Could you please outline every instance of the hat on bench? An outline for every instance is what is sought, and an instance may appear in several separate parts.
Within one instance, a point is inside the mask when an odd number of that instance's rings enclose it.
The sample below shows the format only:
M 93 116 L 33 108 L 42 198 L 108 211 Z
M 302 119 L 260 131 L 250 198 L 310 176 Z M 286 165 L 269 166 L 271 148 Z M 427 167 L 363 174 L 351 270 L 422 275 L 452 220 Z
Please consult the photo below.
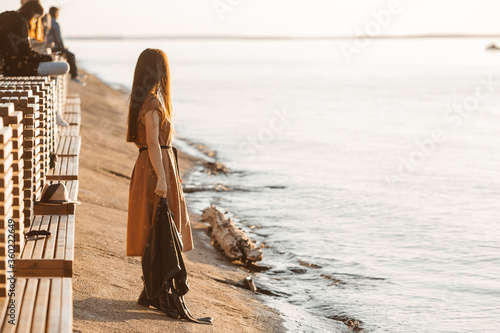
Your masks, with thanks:
M 43 188 L 40 200 L 36 202 L 37 204 L 52 205 L 78 204 L 82 203 L 78 201 L 74 201 L 70 199 L 65 185 L 62 183 L 54 183 L 52 184 L 45 184 L 44 188 Z

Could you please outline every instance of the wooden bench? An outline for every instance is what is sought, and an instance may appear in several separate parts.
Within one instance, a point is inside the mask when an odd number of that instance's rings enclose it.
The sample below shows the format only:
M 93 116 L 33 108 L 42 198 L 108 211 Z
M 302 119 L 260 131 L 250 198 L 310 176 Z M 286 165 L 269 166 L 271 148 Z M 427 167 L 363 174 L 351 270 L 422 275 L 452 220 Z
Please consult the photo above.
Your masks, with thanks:
M 44 114 L 40 112 L 39 96 L 32 96 L 31 91 L 17 91 L 17 96 L 12 97 L 7 94 L 9 90 L 0 91 L 1 102 L 7 102 L 13 104 L 14 109 L 22 113 L 23 131 L 23 151 L 24 168 L 23 175 L 17 175 L 24 180 L 24 221 L 27 227 L 31 221 L 33 206 L 32 201 L 37 199 L 41 193 L 45 180 L 45 176 L 48 170 L 48 156 L 46 134 L 44 129 L 36 127 L 40 125 L 40 117 Z M 13 111 L 8 108 L 0 108 L 0 113 L 8 113 Z
M 0 82 L 0 96 L 11 98 L 18 98 L 20 103 L 26 98 L 28 105 L 18 105 L 21 110 L 35 104 L 39 106 L 33 110 L 30 109 L 22 110 L 25 116 L 23 122 L 27 130 L 33 138 L 37 139 L 44 166 L 41 172 L 45 174 L 46 170 L 49 166 L 49 159 L 50 155 L 55 149 L 54 134 L 55 128 L 55 115 L 52 108 L 52 99 L 48 89 L 50 88 L 45 81 L 34 82 L 21 80 L 12 80 L 14 81 Z M 12 88 L 16 90 L 8 90 Z
M 57 163 L 55 168 L 50 169 L 46 177 L 47 180 L 74 180 L 78 179 L 78 175 L 79 161 L 77 156 L 60 156 Z
M 62 116 L 65 121 L 70 125 L 66 127 L 59 127 L 59 135 L 62 136 L 78 136 L 80 132 L 81 116 L 80 112 L 77 112 L 65 111 Z
M 71 126 L 64 127 L 60 127 L 59 130 L 59 135 L 60 137 L 65 136 L 79 136 L 80 130 L 80 126 L 78 125 L 69 125 Z
M 75 214 L 77 204 L 73 203 L 64 205 L 45 205 L 35 202 L 34 209 L 34 215 L 56 215 L 71 214 Z M 69 196 L 70 200 L 75 201 L 77 200 L 79 185 L 79 180 L 68 180 L 64 181 L 58 180 L 49 180 L 48 182 L 49 184 L 56 183 L 63 183 L 65 186 Z
M 76 201 L 78 193 L 78 156 L 80 149 L 79 124 L 72 127 L 79 129 L 74 138 L 63 138 L 59 146 L 55 123 L 55 112 L 63 110 L 67 92 L 66 77 L 60 77 L 56 80 L 45 77 L 27 77 L 5 78 L 0 77 L 0 102 L 13 102 L 15 112 L 10 105 L 3 109 L 0 105 L 0 121 L 21 119 L 22 124 L 10 124 L 10 129 L 4 130 L 0 127 L 0 190 L 0 213 L 5 217 L 14 217 L 15 233 L 17 251 L 19 259 L 15 260 L 16 270 L 15 296 L 5 295 L 11 289 L 7 274 L 8 265 L 6 243 L 7 234 L 0 232 L 0 332 L 71 332 L 73 319 L 72 310 L 72 282 L 74 255 L 75 214 L 75 204 L 60 206 L 47 206 L 35 204 L 35 200 L 39 198 L 44 183 L 61 182 L 65 184 L 71 199 Z M 50 169 L 52 178 L 47 179 L 49 151 L 56 153 L 56 147 L 60 149 L 61 155 L 55 169 Z M 24 242 L 24 232 L 31 230 L 48 230 L 53 234 L 49 237 L 32 237 Z M 15 325 L 9 323 L 11 312 L 9 306 L 14 299 L 16 305 L 14 313 Z M 23 225 L 22 221 L 16 221 L 24 213 L 27 224 Z
M 68 122 L 69 125 L 79 125 L 81 122 L 81 115 L 77 113 L 66 113 L 64 116 L 65 121 Z
M 30 94 L 39 98 L 38 103 L 40 107 L 40 112 L 44 113 L 44 114 L 41 120 L 41 128 L 45 129 L 46 134 L 43 138 L 48 142 L 48 152 L 53 151 L 53 143 L 55 139 L 55 112 L 63 107 L 59 106 L 59 101 L 61 98 L 57 92 L 61 83 L 59 79 L 54 80 L 47 77 L 12 77 L 10 78 L 3 78 L 0 82 L 0 90 L 12 89 L 16 92 L 10 94 L 11 98 L 28 91 Z
M 53 277 L 73 277 L 75 221 L 75 215 L 49 215 L 35 216 L 34 220 L 29 230 L 47 230 L 51 232 L 51 237 L 40 236 L 31 238 L 25 241 L 25 245 L 19 258 L 16 262 L 17 276 L 24 277 L 34 276 Z
M 67 98 L 67 102 L 63 114 L 64 119 L 70 124 L 70 128 L 66 127 L 67 128 L 60 128 L 63 130 L 60 135 L 79 135 L 79 129 L 81 121 L 81 101 L 78 95 Z M 65 134 L 65 133 L 69 132 L 72 134 Z M 63 129 L 67 129 L 66 131 Z
M 81 99 L 79 95 L 77 94 L 68 94 L 67 96 L 66 105 L 75 105 L 80 106 L 81 104 Z
M 81 137 L 79 136 L 60 136 L 59 138 L 58 145 L 56 149 L 56 154 L 59 156 L 79 156 L 81 145 Z
M 0 299 L 0 308 L 2 311 L 0 315 L 0 332 L 4 333 L 15 332 L 52 332 L 65 333 L 72 332 L 73 313 L 72 288 L 72 279 L 59 277 L 55 278 L 42 278 L 17 278 L 15 285 L 15 297 L 11 297 Z M 15 307 L 12 312 L 7 309 L 15 303 Z M 10 319 L 15 321 L 9 323 Z
M 75 123 L 75 118 L 72 118 L 72 115 L 64 114 L 63 119 L 69 123 L 69 126 L 65 127 L 59 127 L 58 130 L 59 138 L 65 136 L 79 136 L 80 134 L 80 125 L 81 117 L 78 118 L 78 123 Z

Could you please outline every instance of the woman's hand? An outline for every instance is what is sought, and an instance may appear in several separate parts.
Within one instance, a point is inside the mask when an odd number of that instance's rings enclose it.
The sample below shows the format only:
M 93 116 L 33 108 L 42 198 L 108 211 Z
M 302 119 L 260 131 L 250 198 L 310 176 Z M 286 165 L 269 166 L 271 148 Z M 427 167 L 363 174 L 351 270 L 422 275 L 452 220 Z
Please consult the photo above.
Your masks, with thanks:
M 144 116 L 145 120 L 146 136 L 146 141 L 148 148 L 148 152 L 150 161 L 154 169 L 157 176 L 157 183 L 155 191 L 155 195 L 157 195 L 163 198 L 167 198 L 167 185 L 165 175 L 165 171 L 163 165 L 161 153 L 161 148 L 158 140 L 159 136 L 160 115 L 156 109 L 152 109 L 154 112 L 147 112 Z
M 167 198 L 167 185 L 165 179 L 161 178 L 160 177 L 157 181 L 156 189 L 155 190 L 155 194 L 163 198 Z

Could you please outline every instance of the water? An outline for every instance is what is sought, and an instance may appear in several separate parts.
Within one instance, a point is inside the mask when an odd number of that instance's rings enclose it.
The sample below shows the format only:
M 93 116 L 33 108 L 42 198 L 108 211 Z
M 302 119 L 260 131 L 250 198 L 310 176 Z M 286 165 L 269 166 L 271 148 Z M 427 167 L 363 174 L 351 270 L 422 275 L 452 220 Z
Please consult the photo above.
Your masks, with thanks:
M 213 202 L 234 214 L 237 221 L 251 237 L 265 244 L 263 263 L 273 267 L 256 278 L 260 286 L 276 292 L 277 296 L 262 296 L 266 303 L 280 311 L 290 332 L 342 332 L 350 330 L 340 320 L 357 319 L 366 332 L 490 332 L 498 330 L 500 302 L 499 213 L 500 191 L 500 84 L 485 84 L 490 78 L 500 83 L 500 53 L 484 51 L 489 40 L 480 39 L 374 40 L 348 63 L 340 51 L 340 41 L 67 41 L 83 66 L 110 83 L 130 87 L 137 55 L 146 47 L 159 47 L 170 56 L 173 97 L 179 135 L 207 145 L 218 151 L 218 159 L 236 172 L 228 176 L 209 176 L 195 172 L 187 182 L 202 185 L 222 183 L 241 190 L 226 192 L 200 192 L 187 195 L 190 208 L 199 211 Z M 302 266 L 299 261 L 314 264 L 317 268 Z

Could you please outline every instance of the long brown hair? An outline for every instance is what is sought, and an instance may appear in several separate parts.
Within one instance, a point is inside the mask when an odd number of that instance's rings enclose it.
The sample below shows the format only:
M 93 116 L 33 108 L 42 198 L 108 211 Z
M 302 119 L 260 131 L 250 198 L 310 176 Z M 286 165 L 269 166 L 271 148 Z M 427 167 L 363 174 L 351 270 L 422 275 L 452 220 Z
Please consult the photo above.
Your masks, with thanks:
M 138 59 L 135 70 L 133 84 L 130 98 L 128 122 L 127 142 L 135 142 L 137 138 L 138 116 L 142 106 L 146 97 L 151 93 L 157 96 L 163 106 L 160 110 L 161 124 L 168 120 L 170 124 L 169 141 L 172 139 L 174 129 L 172 121 L 173 117 L 170 89 L 170 75 L 168 59 L 165 53 L 161 50 L 148 48 L 141 53 Z

